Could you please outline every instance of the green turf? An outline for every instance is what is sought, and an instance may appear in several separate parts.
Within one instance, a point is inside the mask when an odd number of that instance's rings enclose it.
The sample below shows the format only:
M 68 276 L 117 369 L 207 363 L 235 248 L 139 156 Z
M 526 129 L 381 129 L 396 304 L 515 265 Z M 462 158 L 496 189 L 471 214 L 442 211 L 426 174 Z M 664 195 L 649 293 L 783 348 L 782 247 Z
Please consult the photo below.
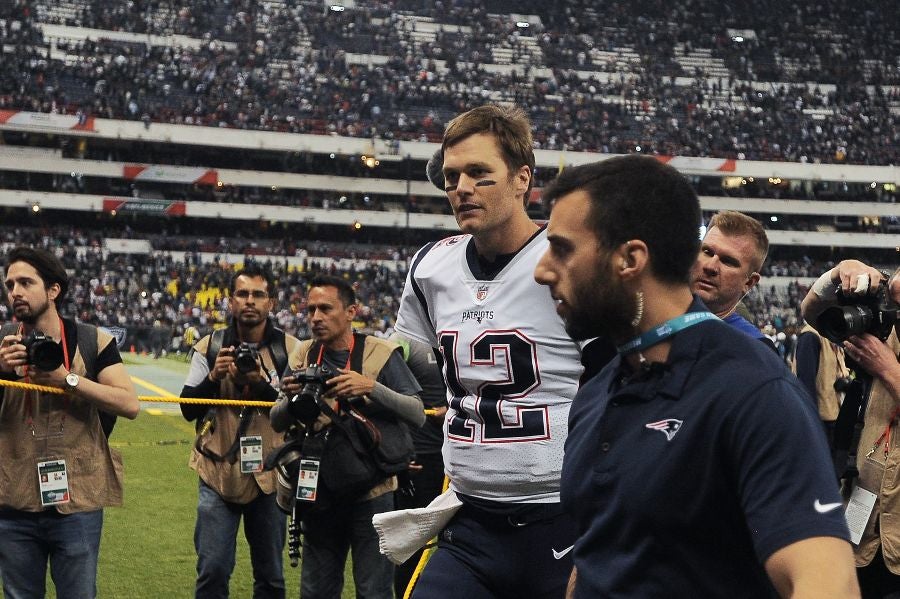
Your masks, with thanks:
M 119 419 L 110 441 L 122 454 L 125 466 L 125 502 L 123 507 L 106 509 L 98 575 L 98 593 L 100 598 L 133 599 L 189 598 L 193 596 L 196 558 L 192 545 L 197 493 L 197 476 L 187 465 L 193 439 L 193 426 L 176 414 L 153 415 L 143 412 L 135 421 Z M 239 531 L 237 562 L 231 581 L 231 597 L 241 599 L 252 597 L 252 576 L 247 545 L 243 533 Z M 288 597 L 299 597 L 299 568 L 291 569 L 285 552 L 285 575 Z M 353 597 L 352 578 L 348 568 L 343 598 Z M 56 597 L 52 583 L 48 581 L 48 597 Z

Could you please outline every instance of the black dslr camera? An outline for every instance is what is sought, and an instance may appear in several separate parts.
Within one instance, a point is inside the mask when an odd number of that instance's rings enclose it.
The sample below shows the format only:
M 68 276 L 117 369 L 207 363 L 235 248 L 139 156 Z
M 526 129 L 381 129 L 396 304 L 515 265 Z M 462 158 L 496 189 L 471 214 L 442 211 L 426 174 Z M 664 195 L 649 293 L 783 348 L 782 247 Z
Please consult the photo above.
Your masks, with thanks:
M 234 363 L 238 371 L 245 375 L 255 371 L 259 368 L 259 353 L 255 348 L 246 343 L 241 343 L 236 349 L 234 355 Z
M 27 354 L 27 363 L 44 372 L 49 372 L 57 369 L 64 361 L 63 351 L 61 345 L 48 336 L 36 330 L 32 330 L 30 334 L 22 339 L 21 343 L 25 346 Z
M 325 389 L 327 381 L 339 373 L 326 364 L 308 366 L 305 370 L 293 372 L 293 376 L 302 386 L 299 392 L 290 399 L 288 406 L 289 413 L 297 420 L 304 423 L 313 423 L 320 413 L 319 400 Z
M 837 296 L 838 305 L 827 308 L 816 318 L 817 330 L 825 337 L 836 344 L 840 344 L 851 336 L 869 333 L 883 341 L 887 339 L 897 319 L 898 307 L 892 303 L 888 296 L 888 285 L 883 281 L 875 295 L 847 296 L 839 292 Z

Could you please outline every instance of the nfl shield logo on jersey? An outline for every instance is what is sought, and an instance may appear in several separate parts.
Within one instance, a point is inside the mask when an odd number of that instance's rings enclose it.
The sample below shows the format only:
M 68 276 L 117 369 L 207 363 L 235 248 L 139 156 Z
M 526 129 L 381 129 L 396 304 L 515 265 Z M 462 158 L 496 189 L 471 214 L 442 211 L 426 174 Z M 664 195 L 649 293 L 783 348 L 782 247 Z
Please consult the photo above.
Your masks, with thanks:
M 480 302 L 484 300 L 488 293 L 488 285 L 480 285 L 477 289 L 475 294 L 476 300 Z

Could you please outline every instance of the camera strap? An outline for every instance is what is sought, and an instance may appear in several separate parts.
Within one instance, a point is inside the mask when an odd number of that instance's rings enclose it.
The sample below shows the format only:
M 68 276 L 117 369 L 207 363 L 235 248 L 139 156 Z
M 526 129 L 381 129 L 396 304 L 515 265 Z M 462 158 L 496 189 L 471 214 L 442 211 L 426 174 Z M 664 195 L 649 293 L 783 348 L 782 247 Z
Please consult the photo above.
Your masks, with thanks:
M 203 428 L 195 440 L 195 449 L 204 456 L 215 462 L 225 462 L 234 463 L 240 448 L 240 441 L 248 429 L 254 414 L 253 408 L 244 405 L 239 414 L 239 422 L 236 434 L 232 444 L 223 456 L 219 456 L 213 453 L 201 445 L 201 439 L 203 436 Z M 211 418 L 215 418 L 214 414 Z
M 264 335 L 264 345 L 267 346 L 272 358 L 276 372 L 280 378 L 288 367 L 288 360 L 285 334 L 283 330 L 273 325 L 269 319 L 266 326 L 266 331 Z M 211 371 L 214 366 L 216 357 L 223 346 L 226 332 L 233 324 L 226 328 L 214 330 L 211 334 L 206 353 L 207 363 Z
M 341 406 L 341 411 L 353 418 L 365 427 L 369 434 L 372 443 L 368 448 L 358 443 L 359 436 L 352 433 L 349 429 L 349 423 L 345 421 L 329 406 L 328 402 L 319 397 L 318 403 L 321 410 L 328 418 L 346 434 L 357 453 L 368 453 L 380 444 L 381 438 L 380 430 L 361 412 L 349 405 Z
M 854 369 L 856 376 L 851 383 L 847 391 L 834 426 L 834 441 L 832 453 L 833 463 L 838 480 L 844 480 L 846 489 L 852 488 L 853 479 L 857 478 L 859 473 L 856 464 L 856 460 L 866 407 L 871 389 L 872 383 L 871 376 Z

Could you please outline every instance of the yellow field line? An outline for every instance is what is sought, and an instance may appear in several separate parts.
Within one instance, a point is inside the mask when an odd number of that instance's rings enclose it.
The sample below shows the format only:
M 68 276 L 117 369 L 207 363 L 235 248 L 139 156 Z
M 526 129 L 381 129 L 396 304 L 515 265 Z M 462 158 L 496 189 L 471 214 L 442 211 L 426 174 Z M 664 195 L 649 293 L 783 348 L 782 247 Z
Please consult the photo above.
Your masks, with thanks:
M 178 397 L 171 393 L 166 390 L 138 377 L 132 375 L 130 377 L 132 381 L 138 385 L 147 389 L 152 392 L 156 393 L 161 396 L 170 397 Z

